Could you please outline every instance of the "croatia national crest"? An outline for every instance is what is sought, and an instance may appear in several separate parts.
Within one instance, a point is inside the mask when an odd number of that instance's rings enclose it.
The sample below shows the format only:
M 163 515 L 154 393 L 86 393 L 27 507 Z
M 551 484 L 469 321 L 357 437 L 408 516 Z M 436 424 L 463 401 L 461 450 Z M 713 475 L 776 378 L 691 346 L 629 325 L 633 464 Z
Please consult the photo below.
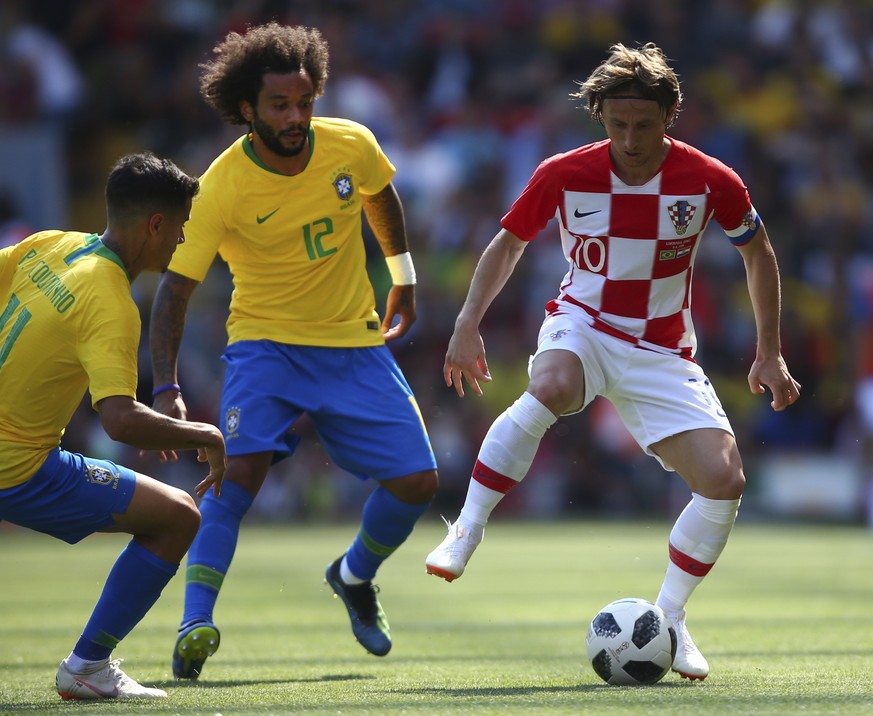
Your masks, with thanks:
M 668 214 L 675 229 L 678 235 L 684 235 L 688 228 L 693 218 L 696 211 L 696 207 L 685 200 L 679 200 L 668 208 Z

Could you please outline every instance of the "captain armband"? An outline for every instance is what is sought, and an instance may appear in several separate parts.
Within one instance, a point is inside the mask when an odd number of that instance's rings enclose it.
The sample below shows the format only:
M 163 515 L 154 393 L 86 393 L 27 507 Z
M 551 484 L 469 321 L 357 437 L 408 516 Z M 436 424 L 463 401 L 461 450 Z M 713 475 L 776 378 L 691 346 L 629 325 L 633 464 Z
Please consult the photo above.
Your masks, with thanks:
M 397 286 L 408 285 L 414 285 L 416 282 L 416 274 L 410 252 L 408 252 L 392 256 L 385 256 L 386 264 L 392 280 L 393 285 Z

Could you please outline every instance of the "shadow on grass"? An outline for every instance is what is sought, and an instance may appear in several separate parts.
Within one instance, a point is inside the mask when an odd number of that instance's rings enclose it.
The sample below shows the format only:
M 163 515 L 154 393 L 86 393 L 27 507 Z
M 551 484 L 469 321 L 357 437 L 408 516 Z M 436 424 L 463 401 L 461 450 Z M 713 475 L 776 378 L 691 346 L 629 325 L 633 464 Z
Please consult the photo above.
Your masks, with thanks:
M 313 683 L 319 683 L 372 680 L 378 677 L 373 675 L 355 674 L 330 674 L 319 677 L 303 678 L 261 679 L 217 680 L 202 681 L 196 680 L 172 680 L 161 682 L 156 684 L 159 688 L 188 689 L 194 688 L 203 689 L 223 688 L 272 684 Z
M 422 694 L 430 694 L 455 697 L 501 697 L 546 694 L 581 693 L 596 693 L 604 691 L 610 692 L 624 690 L 693 688 L 695 684 L 688 682 L 670 682 L 662 681 L 652 685 L 626 686 L 612 686 L 604 683 L 600 684 L 584 684 L 564 686 L 490 687 L 470 687 L 466 688 L 448 687 L 428 687 L 405 689 L 390 689 L 391 693 Z

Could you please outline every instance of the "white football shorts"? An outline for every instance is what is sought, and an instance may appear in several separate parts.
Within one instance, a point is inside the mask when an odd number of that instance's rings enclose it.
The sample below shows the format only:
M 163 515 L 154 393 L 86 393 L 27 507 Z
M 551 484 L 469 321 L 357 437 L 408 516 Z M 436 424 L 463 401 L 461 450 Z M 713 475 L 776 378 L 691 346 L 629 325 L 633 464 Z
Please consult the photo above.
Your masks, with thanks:
M 649 350 L 595 329 L 587 321 L 587 315 L 581 309 L 548 316 L 542 325 L 538 338 L 538 348 L 530 360 L 529 369 L 538 354 L 551 350 L 567 350 L 577 355 L 582 363 L 585 385 L 584 409 L 596 396 L 601 395 L 613 404 L 627 429 L 645 452 L 658 460 L 665 469 L 672 471 L 649 447 L 670 436 L 693 429 L 714 428 L 735 434 L 710 381 L 698 364 L 676 355 Z

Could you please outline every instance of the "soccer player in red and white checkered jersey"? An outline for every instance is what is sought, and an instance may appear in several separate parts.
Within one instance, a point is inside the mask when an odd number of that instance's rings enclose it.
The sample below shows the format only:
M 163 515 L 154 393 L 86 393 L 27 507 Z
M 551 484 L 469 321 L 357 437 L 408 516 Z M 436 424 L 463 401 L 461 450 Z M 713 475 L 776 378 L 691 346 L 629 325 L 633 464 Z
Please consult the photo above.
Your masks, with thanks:
M 666 135 L 682 104 L 679 82 L 661 49 L 650 43 L 635 49 L 618 44 L 572 96 L 585 100 L 591 117 L 604 125 L 608 138 L 544 160 L 501 222 L 502 228 L 482 254 L 448 348 L 443 371 L 446 383 L 464 397 L 463 378 L 477 396 L 491 379 L 479 326 L 485 312 L 505 284 L 529 242 L 534 240 L 552 217 L 557 220 L 568 269 L 540 331 L 527 390 L 493 423 L 480 449 L 461 514 L 444 541 L 426 558 L 427 571 L 450 581 L 460 576 L 481 539 L 487 519 L 500 500 L 526 476 L 545 431 L 561 416 L 581 411 L 599 394 L 612 402 L 636 442 L 666 468 L 680 474 L 692 491 L 692 499 L 676 522 L 669 536 L 669 563 L 657 601 L 677 629 L 678 647 L 673 669 L 686 678 L 704 679 L 710 668 L 685 628 L 685 604 L 723 550 L 736 517 L 746 479 L 733 432 L 710 381 L 694 359 L 696 346 L 690 303 L 692 268 L 705 227 L 714 219 L 740 253 L 745 266 L 757 330 L 757 353 L 747 379 L 752 393 L 772 392 L 772 408 L 779 412 L 796 401 L 801 391 L 780 354 L 780 277 L 774 251 L 742 180 L 724 163 Z

